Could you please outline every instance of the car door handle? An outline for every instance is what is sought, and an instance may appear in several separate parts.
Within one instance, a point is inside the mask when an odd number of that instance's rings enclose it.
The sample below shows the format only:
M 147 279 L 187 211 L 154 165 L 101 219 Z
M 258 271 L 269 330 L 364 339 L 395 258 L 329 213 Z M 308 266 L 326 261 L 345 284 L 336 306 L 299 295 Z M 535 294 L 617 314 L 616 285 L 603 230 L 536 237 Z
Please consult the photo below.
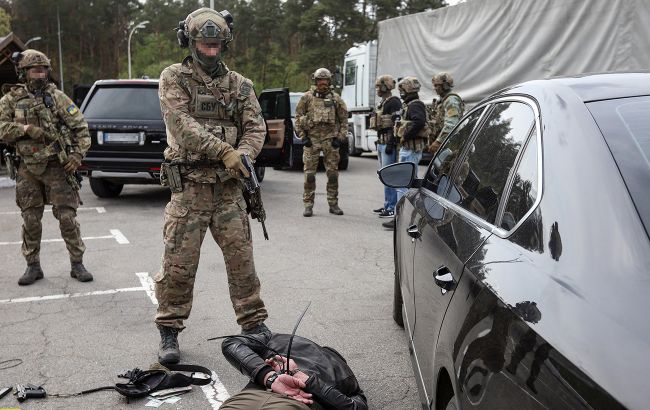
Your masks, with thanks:
M 454 289 L 456 285 L 456 281 L 455 281 L 451 272 L 446 266 L 442 266 L 436 270 L 433 274 L 436 285 L 440 287 L 442 294 L 444 294 Z
M 421 234 L 417 225 L 413 224 L 407 228 L 407 234 L 413 238 L 418 238 L 422 235 Z

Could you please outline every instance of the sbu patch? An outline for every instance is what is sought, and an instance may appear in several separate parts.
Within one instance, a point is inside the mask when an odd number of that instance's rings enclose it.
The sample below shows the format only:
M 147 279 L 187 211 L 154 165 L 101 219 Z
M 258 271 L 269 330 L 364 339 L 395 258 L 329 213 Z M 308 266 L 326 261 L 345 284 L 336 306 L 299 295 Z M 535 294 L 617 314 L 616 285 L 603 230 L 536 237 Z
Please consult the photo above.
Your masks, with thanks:
M 252 88 L 251 84 L 247 82 L 245 82 L 241 84 L 240 89 L 240 94 L 244 96 L 249 96 L 251 92 Z
M 75 104 L 70 104 L 66 109 L 66 110 L 70 115 L 74 115 L 79 111 Z

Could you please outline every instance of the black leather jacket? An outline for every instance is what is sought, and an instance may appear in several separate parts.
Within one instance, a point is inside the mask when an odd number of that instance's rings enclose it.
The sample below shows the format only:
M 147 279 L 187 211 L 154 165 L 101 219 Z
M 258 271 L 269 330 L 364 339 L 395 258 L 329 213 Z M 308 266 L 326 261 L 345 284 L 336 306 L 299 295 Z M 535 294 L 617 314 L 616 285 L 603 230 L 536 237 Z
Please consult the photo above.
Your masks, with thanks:
M 296 363 L 301 371 L 308 375 L 305 391 L 312 394 L 314 401 L 325 409 L 348 410 L 367 410 L 367 400 L 362 391 L 354 374 L 342 356 L 332 348 L 321 346 L 308 339 L 299 336 L 295 336 L 292 344 L 291 357 Z M 242 373 L 250 377 L 252 381 L 245 388 L 263 388 L 263 381 L 266 374 L 274 370 L 263 360 L 278 354 L 286 356 L 290 335 L 266 332 L 244 336 L 237 336 L 226 338 L 222 344 L 222 351 L 227 360 Z

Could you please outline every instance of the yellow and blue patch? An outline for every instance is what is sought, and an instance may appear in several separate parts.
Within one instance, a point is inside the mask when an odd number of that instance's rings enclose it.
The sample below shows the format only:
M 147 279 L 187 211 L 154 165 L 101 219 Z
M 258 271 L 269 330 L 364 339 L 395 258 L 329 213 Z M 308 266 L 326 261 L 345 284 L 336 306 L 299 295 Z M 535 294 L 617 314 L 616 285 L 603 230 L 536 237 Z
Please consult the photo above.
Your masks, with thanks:
M 74 115 L 79 111 L 75 104 L 70 104 L 66 109 L 66 110 L 70 115 Z

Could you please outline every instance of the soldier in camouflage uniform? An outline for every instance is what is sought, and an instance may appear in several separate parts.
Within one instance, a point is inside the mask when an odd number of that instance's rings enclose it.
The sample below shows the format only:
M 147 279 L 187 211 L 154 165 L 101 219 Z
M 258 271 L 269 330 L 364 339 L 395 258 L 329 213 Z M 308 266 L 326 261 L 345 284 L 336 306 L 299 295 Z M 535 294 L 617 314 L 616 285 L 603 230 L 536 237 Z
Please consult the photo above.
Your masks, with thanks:
M 160 75 L 159 94 L 169 147 L 165 151 L 165 161 L 179 164 L 182 178 L 181 192 L 173 192 L 165 210 L 164 237 L 165 249 L 160 270 L 155 276 L 155 293 L 159 303 L 155 320 L 161 335 L 159 358 L 160 363 L 177 363 L 181 357 L 176 334 L 184 329 L 183 321 L 189 317 L 193 299 L 193 290 L 202 241 L 208 229 L 222 251 L 226 267 L 230 296 L 237 320 L 244 333 L 260 331 L 267 328 L 263 323 L 268 313 L 260 296 L 260 284 L 254 265 L 251 233 L 243 193 L 242 174 L 249 176 L 240 158 L 244 153 L 254 159 L 261 150 L 265 137 L 265 124 L 251 81 L 227 67 L 221 59 L 221 54 L 232 40 L 232 16 L 226 11 L 219 13 L 211 9 L 201 8 L 188 15 L 177 33 L 181 47 L 189 47 L 191 54 L 180 63 L 167 67 Z
M 312 217 L 316 185 L 316 173 L 321 150 L 324 155 L 324 162 L 327 178 L 327 199 L 329 206 L 329 212 L 336 215 L 344 215 L 338 204 L 338 167 L 340 158 L 339 149 L 347 134 L 347 109 L 345 103 L 340 96 L 331 90 L 331 72 L 324 68 L 318 68 L 311 77 L 315 85 L 301 97 L 296 108 L 296 123 L 300 138 L 305 142 L 303 150 L 303 158 L 305 179 L 303 199 L 304 209 L 303 216 Z
M 28 265 L 26 271 L 18 281 L 19 285 L 28 285 L 44 277 L 40 264 L 40 245 L 42 233 L 41 221 L 45 204 L 51 204 L 53 214 L 59 222 L 60 230 L 70 256 L 72 277 L 84 282 L 94 279 L 82 263 L 85 246 L 81 238 L 80 228 L 76 218 L 76 211 L 80 202 L 77 183 L 73 175 L 90 146 L 90 137 L 86 121 L 74 103 L 50 81 L 50 61 L 43 53 L 30 49 L 14 56 L 20 84 L 2 87 L 5 94 L 0 101 L 0 141 L 15 148 L 17 169 L 16 182 L 16 201 L 21 210 L 23 219 L 22 236 L 22 252 Z M 54 141 L 57 135 L 63 137 L 66 146 L 62 147 Z M 67 155 L 67 161 L 63 165 L 59 160 Z M 60 153 L 60 148 L 64 149 L 66 153 Z
M 417 178 L 417 168 L 423 154 L 423 150 L 427 147 L 427 143 L 429 132 L 429 127 L 427 123 L 427 110 L 425 105 L 419 98 L 419 93 L 421 86 L 420 81 L 415 77 L 409 76 L 402 79 L 398 85 L 399 92 L 403 103 L 404 113 L 402 117 L 395 125 L 396 130 L 395 133 L 399 139 L 400 143 L 400 149 L 398 157 L 398 162 L 410 162 L 415 164 L 416 176 Z M 395 225 L 394 219 L 382 224 L 383 228 L 394 229 Z M 408 190 L 400 187 L 397 191 L 397 203 L 406 192 Z
M 464 102 L 458 94 L 450 92 L 454 86 L 454 81 L 452 77 L 449 73 L 442 72 L 432 77 L 432 83 L 433 87 L 440 98 L 439 100 L 434 100 L 432 106 L 432 120 L 430 124 L 431 129 L 429 151 L 435 155 L 440 146 L 450 132 L 459 121 L 463 114 L 464 110 Z

